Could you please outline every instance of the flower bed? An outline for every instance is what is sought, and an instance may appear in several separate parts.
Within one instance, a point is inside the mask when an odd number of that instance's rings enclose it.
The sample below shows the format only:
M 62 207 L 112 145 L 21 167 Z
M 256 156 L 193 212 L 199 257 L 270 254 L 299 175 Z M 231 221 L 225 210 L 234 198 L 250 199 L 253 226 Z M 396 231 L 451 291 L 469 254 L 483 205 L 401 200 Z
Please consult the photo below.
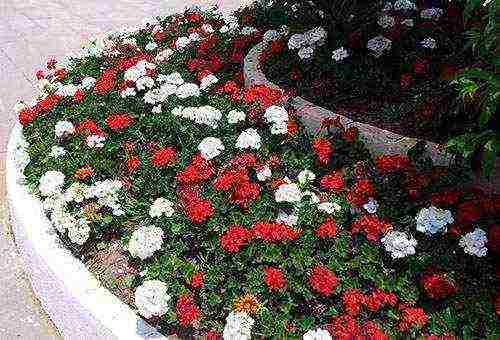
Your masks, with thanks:
M 478 130 L 476 122 L 480 112 L 474 108 L 477 103 L 473 98 L 464 106 L 457 99 L 456 91 L 450 83 L 451 79 L 463 69 L 481 64 L 481 59 L 473 55 L 472 49 L 466 47 L 463 19 L 464 4 L 441 1 L 405 1 L 376 2 L 368 1 L 352 2 L 352 8 L 341 1 L 331 4 L 333 14 L 322 12 L 326 5 L 290 1 L 286 2 L 278 1 L 241 13 L 242 18 L 255 25 L 263 31 L 274 29 L 274 41 L 262 56 L 264 72 L 272 82 L 295 93 L 319 106 L 346 116 L 356 121 L 367 123 L 403 135 L 438 142 L 447 141 L 450 137 Z M 480 13 L 471 13 L 468 21 L 480 26 Z
M 135 292 L 130 306 L 165 335 L 233 339 L 295 337 L 311 339 L 352 336 L 386 338 L 390 336 L 447 335 L 483 337 L 498 335 L 495 310 L 498 225 L 500 200 L 465 190 L 461 169 L 436 167 L 418 149 L 408 156 L 382 155 L 372 159 L 354 129 L 345 127 L 337 120 L 325 121 L 320 132 L 313 135 L 300 123 L 282 91 L 264 86 L 243 87 L 242 60 L 248 48 L 262 37 L 253 27 L 241 26 L 233 16 L 223 19 L 210 10 L 192 9 L 178 15 L 151 20 L 134 30 L 113 34 L 89 42 L 81 53 L 61 62 L 49 61 L 46 70 L 37 72 L 42 95 L 32 103 L 17 106 L 26 142 L 25 152 L 18 160 L 24 167 L 25 183 L 39 197 L 55 230 L 74 255 L 83 259 L 96 248 L 121 242 L 130 261 L 122 281 Z

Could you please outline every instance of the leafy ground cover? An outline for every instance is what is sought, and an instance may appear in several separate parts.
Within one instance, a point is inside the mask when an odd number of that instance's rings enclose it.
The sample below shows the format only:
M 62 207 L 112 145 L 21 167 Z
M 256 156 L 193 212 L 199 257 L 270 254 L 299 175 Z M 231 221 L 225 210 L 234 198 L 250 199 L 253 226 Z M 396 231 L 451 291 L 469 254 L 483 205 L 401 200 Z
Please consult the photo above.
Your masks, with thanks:
M 83 50 L 60 61 L 50 60 L 46 69 L 37 72 L 41 93 L 32 103 L 21 102 L 16 106 L 25 139 L 24 150 L 17 161 L 24 166 L 25 182 L 40 199 L 54 227 L 75 255 L 82 258 L 99 246 L 123 245 L 130 262 L 125 281 L 135 293 L 131 307 L 165 334 L 188 338 L 201 336 L 213 339 L 283 338 L 332 339 L 408 337 L 412 336 L 473 338 L 498 336 L 498 270 L 500 199 L 467 189 L 467 169 L 437 167 L 417 148 L 405 156 L 386 155 L 372 158 L 358 138 L 358 130 L 344 127 L 336 120 L 326 120 L 320 132 L 310 133 L 296 117 L 283 92 L 263 86 L 243 87 L 242 63 L 246 51 L 263 36 L 258 30 L 231 16 L 224 19 L 212 10 L 194 7 L 179 15 L 148 19 L 140 27 L 132 27 L 88 41 Z

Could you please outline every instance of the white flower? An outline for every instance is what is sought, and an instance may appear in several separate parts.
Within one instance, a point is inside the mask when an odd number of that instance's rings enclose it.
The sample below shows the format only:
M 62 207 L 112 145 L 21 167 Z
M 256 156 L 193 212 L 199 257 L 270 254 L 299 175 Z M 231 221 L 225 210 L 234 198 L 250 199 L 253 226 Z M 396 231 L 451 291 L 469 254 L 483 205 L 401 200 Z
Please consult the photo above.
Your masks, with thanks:
M 390 253 L 392 258 L 396 259 L 405 257 L 411 255 L 415 255 L 415 249 L 417 242 L 413 237 L 409 236 L 404 232 L 398 231 L 390 231 L 380 240 L 384 246 L 386 251 Z
M 189 45 L 191 41 L 189 38 L 190 37 L 180 37 L 176 40 L 175 47 L 179 49 L 183 49 Z
M 262 182 L 267 180 L 268 179 L 272 176 L 272 173 L 270 167 L 267 165 L 265 165 L 265 166 L 258 170 L 257 173 L 257 179 Z
M 434 206 L 430 206 L 429 208 L 424 208 L 420 210 L 416 218 L 417 225 L 416 229 L 421 232 L 430 234 L 443 233 L 447 231 L 447 225 L 452 224 L 454 221 L 453 217 L 450 211 L 446 210 L 440 209 Z
M 235 110 L 232 110 L 228 113 L 227 117 L 228 123 L 231 124 L 236 124 L 241 121 L 243 121 L 246 119 L 246 115 L 244 112 Z
M 274 30 L 269 30 L 265 32 L 263 36 L 263 41 L 268 42 L 270 42 L 279 39 L 280 35 L 278 31 Z
M 71 122 L 67 121 L 58 121 L 55 126 L 55 135 L 58 137 L 60 137 L 66 134 L 68 135 L 73 134 L 75 130 L 74 126 Z
M 221 140 L 215 137 L 207 137 L 202 140 L 198 146 L 198 150 L 199 150 L 203 158 L 207 159 L 205 160 L 210 160 L 216 157 L 221 154 L 221 152 L 225 149 L 223 144 Z
M 147 51 L 151 51 L 155 50 L 158 46 L 157 43 L 153 42 L 149 42 L 145 47 L 145 48 Z
M 314 50 L 312 47 L 306 46 L 308 47 L 303 47 L 298 51 L 298 55 L 302 60 L 306 59 L 310 59 L 312 56 L 314 52 Z
M 166 61 L 172 56 L 174 52 L 172 49 L 169 48 L 161 50 L 156 56 L 155 59 L 156 64 L 157 63 L 162 63 Z
M 143 260 L 147 259 L 153 255 L 155 251 L 160 250 L 163 243 L 163 231 L 160 227 L 152 226 L 142 226 L 134 231 L 128 244 L 128 249 L 132 257 L 138 257 Z
M 162 316 L 167 313 L 169 309 L 168 305 L 171 297 L 168 293 L 168 289 L 166 284 L 158 280 L 150 280 L 145 282 L 140 286 L 136 288 L 135 295 L 135 304 L 140 314 L 148 319 L 154 316 Z
M 257 131 L 258 130 L 253 129 L 253 127 L 241 132 L 237 140 L 236 147 L 240 149 L 245 149 L 249 148 L 257 150 L 260 149 L 261 145 L 261 138 Z
M 160 114 L 162 111 L 162 107 L 159 103 L 159 105 L 154 106 L 151 112 L 155 114 Z
M 200 35 L 197 33 L 192 33 L 188 36 L 191 42 L 192 41 L 199 41 L 200 39 Z
M 432 49 L 436 48 L 437 44 L 435 39 L 431 37 L 428 37 L 426 38 L 420 42 L 420 43 L 423 48 Z
M 380 16 L 377 22 L 382 28 L 387 29 L 392 27 L 395 25 L 395 21 L 394 17 L 391 16 L 386 14 L 384 14 Z
M 89 135 L 86 139 L 86 144 L 88 147 L 95 148 L 100 148 L 104 147 L 104 141 L 107 139 L 103 136 L 99 135 Z
M 89 193 L 89 188 L 86 184 L 78 182 L 73 182 L 70 186 L 66 191 L 64 195 L 64 199 L 68 202 L 75 201 L 73 202 L 81 203 L 84 199 L 88 197 Z
M 183 84 L 177 88 L 176 94 L 179 98 L 184 99 L 190 97 L 199 97 L 200 95 L 200 91 L 198 85 L 197 85 L 193 83 L 186 83 L 184 84 Z
M 340 47 L 332 52 L 332 59 L 338 62 L 343 60 L 349 56 L 348 50 L 344 47 Z
M 123 90 L 120 92 L 120 96 L 123 98 L 129 97 L 133 97 L 137 95 L 137 93 L 135 89 L 131 87 L 127 87 L 127 88 Z
M 280 223 L 292 226 L 296 225 L 298 221 L 298 216 L 292 213 L 293 214 L 289 214 L 283 211 L 279 211 L 278 216 L 276 219 L 276 223 Z
M 72 84 L 65 84 L 67 85 L 63 85 L 56 91 L 56 95 L 57 94 L 64 97 L 70 97 L 74 96 L 78 89 L 78 88 L 76 85 Z
M 327 36 L 327 32 L 324 28 L 320 27 L 317 27 L 305 32 L 305 36 L 307 41 L 310 46 L 320 46 L 324 44 L 326 40 Z
M 288 48 L 291 50 L 299 49 L 305 46 L 306 46 L 307 43 L 306 38 L 304 34 L 296 33 L 297 34 L 293 34 L 289 39 L 288 44 Z
M 413 27 L 414 25 L 414 20 L 412 19 L 406 19 L 402 21 L 402 24 L 408 27 Z
M 151 206 L 149 212 L 150 217 L 154 218 L 156 217 L 160 217 L 163 215 L 167 217 L 172 217 L 175 212 L 174 205 L 174 203 L 167 199 L 160 197 L 155 200 Z
M 443 13 L 443 9 L 439 8 L 429 8 L 422 10 L 420 13 L 421 18 L 426 19 L 434 20 L 438 20 L 442 15 Z
M 377 212 L 378 206 L 378 202 L 374 199 L 370 197 L 367 203 L 364 204 L 363 207 L 367 212 L 371 214 L 375 214 Z
M 213 33 L 214 31 L 213 27 L 209 24 L 203 24 L 202 27 L 201 27 L 204 32 L 209 33 Z
M 254 319 L 244 312 L 231 312 L 226 319 L 226 322 L 223 333 L 223 340 L 251 340 L 251 330 L 255 321 Z
M 407 11 L 416 10 L 416 6 L 414 2 L 410 0 L 397 0 L 394 4 L 394 10 L 397 11 Z
M 339 211 L 342 209 L 340 205 L 338 203 L 330 202 L 325 202 L 318 204 L 318 210 L 322 211 L 328 214 L 334 214 L 334 213 Z
M 303 335 L 303 340 L 331 340 L 332 338 L 329 332 L 326 330 L 319 328 L 315 330 L 310 330 Z
M 300 202 L 303 196 L 303 195 L 300 189 L 297 184 L 293 183 L 285 184 L 283 184 L 279 186 L 275 193 L 275 201 L 279 203 L 280 202 L 284 202 L 295 203 Z
M 268 123 L 275 124 L 280 124 L 288 121 L 288 113 L 284 107 L 274 105 L 269 107 L 268 107 L 265 112 L 264 117 Z
M 367 43 L 367 47 L 375 57 L 379 57 L 386 51 L 391 49 L 392 41 L 380 35 L 374 38 L 370 39 Z
M 315 180 L 316 176 L 312 171 L 305 169 L 306 170 L 302 170 L 298 175 L 297 179 L 299 183 L 303 185 L 307 183 L 311 182 Z
M 465 253 L 479 257 L 483 257 L 487 255 L 487 249 L 486 245 L 488 240 L 485 231 L 481 229 L 476 227 L 474 230 L 461 237 L 459 244 L 464 250 Z
M 39 189 L 40 193 L 44 196 L 49 196 L 59 194 L 61 193 L 61 190 L 64 183 L 65 176 L 62 172 L 56 171 L 48 171 L 39 179 Z
M 136 82 L 136 88 L 140 91 L 144 90 L 147 88 L 151 88 L 155 86 L 155 82 L 154 81 L 151 77 L 147 76 L 142 76 L 144 77 L 140 77 Z
M 246 26 L 241 29 L 241 34 L 244 35 L 250 35 L 255 33 L 259 31 L 256 28 L 248 26 Z
M 28 107 L 25 103 L 21 101 L 17 101 L 13 108 L 14 111 L 18 114 L 23 110 L 27 108 Z
M 205 90 L 212 86 L 212 85 L 217 83 L 220 80 L 215 76 L 216 75 L 210 74 L 201 79 L 200 88 L 201 90 Z
M 64 156 L 66 154 L 66 150 L 63 147 L 59 146 L 53 146 L 49 155 L 50 157 L 57 158 Z
M 87 222 L 83 217 L 77 221 L 72 219 L 72 223 L 67 225 L 68 235 L 70 241 L 79 245 L 83 245 L 88 239 L 90 235 L 90 228 Z

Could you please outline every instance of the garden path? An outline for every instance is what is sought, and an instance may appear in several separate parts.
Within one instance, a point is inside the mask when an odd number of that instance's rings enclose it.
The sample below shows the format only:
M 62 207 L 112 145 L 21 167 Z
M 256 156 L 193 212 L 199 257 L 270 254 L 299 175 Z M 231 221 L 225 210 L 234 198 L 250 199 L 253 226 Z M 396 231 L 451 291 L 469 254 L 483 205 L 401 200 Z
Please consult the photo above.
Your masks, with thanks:
M 161 13 L 171 13 L 181 10 L 190 3 L 208 2 L 201 0 L 64 0 L 0 0 L 0 190 L 0 273 L 0 340 L 19 339 L 40 340 L 60 338 L 34 296 L 23 270 L 22 260 L 18 255 L 8 222 L 5 198 L 5 155 L 8 136 L 16 118 L 11 109 L 18 99 L 30 100 L 35 95 L 35 82 L 34 71 L 42 66 L 49 57 L 62 57 L 68 52 L 77 50 L 82 40 L 94 34 L 118 28 L 123 25 L 140 23 L 142 18 Z M 249 0 L 214 0 L 225 12 L 236 9 L 241 3 L 250 2 Z

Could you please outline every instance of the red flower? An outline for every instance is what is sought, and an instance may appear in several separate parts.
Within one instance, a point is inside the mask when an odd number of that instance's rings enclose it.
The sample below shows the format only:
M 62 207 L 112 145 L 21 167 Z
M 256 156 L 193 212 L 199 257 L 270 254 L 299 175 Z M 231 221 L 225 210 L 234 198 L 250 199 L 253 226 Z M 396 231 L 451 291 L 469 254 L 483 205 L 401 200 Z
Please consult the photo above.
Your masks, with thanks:
M 456 209 L 457 213 L 457 223 L 468 223 L 476 221 L 481 218 L 482 214 L 481 208 L 476 201 L 471 200 L 463 203 L 459 205 Z
M 462 192 L 454 190 L 448 190 L 441 192 L 432 194 L 432 203 L 433 205 L 442 206 L 450 206 L 456 204 L 458 200 L 462 195 Z
M 226 93 L 232 94 L 239 91 L 239 88 L 235 81 L 230 80 L 225 83 L 224 83 L 223 87 L 223 91 Z
M 97 123 L 91 120 L 87 120 L 78 124 L 75 130 L 79 134 L 100 135 L 102 134 L 102 131 L 97 124 Z
M 50 94 L 45 98 L 38 102 L 35 109 L 36 110 L 43 112 L 48 112 L 54 109 L 61 99 L 61 97 L 55 94 Z
M 270 290 L 280 290 L 285 288 L 287 281 L 281 269 L 269 267 L 264 269 L 264 281 Z
M 347 314 L 353 316 L 357 316 L 361 310 L 362 306 L 364 305 L 367 298 L 360 290 L 356 289 L 349 289 L 342 294 L 342 300 L 343 306 Z
M 56 64 L 57 64 L 57 60 L 53 58 L 51 58 L 47 60 L 47 67 L 48 69 L 52 69 L 55 68 Z
M 36 119 L 37 115 L 37 111 L 32 108 L 25 108 L 19 113 L 19 117 L 18 118 L 20 123 L 23 127 L 27 125 Z
M 240 185 L 236 186 L 234 191 L 231 196 L 231 201 L 235 203 L 240 205 L 240 207 L 244 208 L 248 208 L 249 203 L 253 202 L 259 197 L 261 188 L 259 184 L 246 181 Z
M 196 154 L 193 158 L 190 165 L 189 165 L 183 170 L 178 173 L 177 176 L 178 181 L 184 184 L 196 184 L 205 181 L 215 174 L 210 162 L 204 159 L 200 154 Z
M 178 321 L 181 326 L 186 327 L 192 324 L 197 321 L 200 315 L 200 311 L 194 300 L 192 296 L 185 294 L 180 296 L 177 302 L 176 306 L 176 310 Z
M 373 184 L 370 180 L 366 179 L 360 179 L 355 185 L 347 194 L 347 199 L 352 205 L 356 207 L 360 207 L 368 201 L 370 197 L 375 197 L 375 188 Z
M 175 149 L 172 147 L 166 147 L 155 151 L 152 156 L 151 160 L 153 165 L 157 167 L 163 167 L 172 165 L 176 161 L 177 157 L 177 153 Z
M 399 330 L 404 331 L 408 331 L 414 328 L 418 329 L 422 328 L 426 324 L 428 320 L 428 316 L 422 308 L 412 308 L 408 307 L 403 310 L 403 318 L 400 322 L 398 326 Z
M 134 116 L 128 113 L 115 113 L 117 114 L 109 115 L 105 120 L 107 124 L 111 129 L 115 131 L 119 131 L 125 129 L 130 126 L 134 123 Z
M 455 293 L 457 289 L 454 283 L 443 274 L 436 273 L 434 274 L 429 274 L 425 276 L 421 279 L 421 284 L 425 292 L 430 298 L 435 299 L 440 299 L 448 297 L 450 295 Z
M 351 231 L 354 233 L 362 233 L 366 235 L 367 240 L 371 242 L 375 242 L 379 240 L 382 234 L 385 234 L 388 230 L 392 229 L 392 225 L 383 221 L 379 220 L 376 216 L 370 215 L 363 215 L 353 222 Z
M 163 31 L 159 31 L 155 33 L 153 37 L 154 39 L 157 43 L 161 43 L 166 37 L 166 33 Z
M 337 226 L 335 220 L 331 218 L 327 218 L 321 225 L 316 228 L 315 233 L 318 237 L 323 238 L 331 237 L 333 238 L 336 236 L 337 232 Z
M 224 171 L 215 179 L 213 183 L 213 187 L 217 190 L 222 191 L 228 191 L 241 184 L 250 180 L 247 173 L 246 169 L 241 169 L 239 170 L 228 170 Z
M 201 15 L 199 13 L 195 12 L 196 13 L 193 13 L 187 16 L 187 20 L 189 20 L 191 22 L 195 23 L 200 21 L 201 19 Z
M 215 330 L 211 330 L 207 332 L 206 336 L 206 340 L 218 340 L 222 339 L 222 335 L 216 331 Z
M 55 71 L 54 74 L 55 78 L 60 81 L 64 80 L 67 76 L 68 75 L 68 71 L 64 68 L 63 68 Z
M 80 180 L 84 180 L 90 177 L 94 174 L 94 172 L 93 168 L 89 166 L 84 166 L 86 167 L 78 168 L 75 172 L 75 178 Z
M 414 64 L 413 67 L 415 74 L 420 75 L 422 75 L 426 73 L 427 69 L 427 61 L 422 59 L 421 60 L 417 60 Z
M 258 103 L 264 108 L 266 108 L 273 105 L 277 105 L 283 101 L 283 94 L 281 90 L 265 85 L 253 85 L 245 89 L 244 97 L 243 98 L 246 103 Z
M 45 76 L 45 74 L 43 70 L 38 70 L 35 75 L 38 81 L 39 80 L 40 80 L 44 78 Z
M 388 340 L 390 339 L 388 335 L 384 332 L 382 330 L 378 324 L 372 321 L 367 321 L 363 326 L 363 331 L 366 338 L 366 339 L 381 340 Z
M 231 226 L 220 238 L 220 243 L 222 247 L 226 252 L 233 253 L 237 252 L 244 246 L 248 243 L 251 237 L 251 233 L 245 228 L 241 226 L 235 225 L 237 226 Z
M 410 167 L 411 163 L 410 159 L 405 155 L 381 155 L 376 157 L 375 161 L 378 169 L 382 174 L 386 174 L 391 172 L 408 170 L 407 169 Z
M 135 156 L 131 156 L 127 161 L 127 167 L 130 172 L 137 170 L 140 166 L 140 162 L 141 164 L 139 157 Z
M 189 220 L 195 224 L 200 224 L 204 223 L 213 215 L 215 211 L 210 201 L 206 199 L 199 198 L 199 199 L 187 201 L 188 200 L 183 200 L 183 206 Z
M 359 136 L 359 129 L 356 127 L 350 127 L 344 130 L 342 135 L 344 140 L 350 143 L 354 143 L 358 140 Z
M 313 290 L 318 293 L 325 296 L 330 296 L 334 291 L 340 282 L 333 272 L 327 267 L 323 265 L 317 265 L 310 271 L 309 278 L 309 283 Z
M 192 276 L 190 284 L 195 288 L 198 289 L 202 287 L 204 283 L 205 275 L 203 272 L 197 272 Z
M 84 100 L 85 96 L 84 92 L 80 89 L 78 89 L 75 93 L 73 97 L 73 100 L 78 103 L 80 103 Z
M 327 327 L 327 329 L 334 339 L 343 340 L 350 340 L 357 339 L 361 334 L 361 328 L 356 319 L 349 315 L 340 315 L 342 316 L 333 317 L 330 323 Z
M 337 172 L 333 172 L 329 174 L 322 177 L 320 181 L 320 184 L 323 189 L 330 191 L 334 191 L 338 192 L 344 188 L 344 180 L 341 174 Z
M 313 150 L 318 159 L 319 163 L 323 165 L 327 165 L 333 152 L 333 147 L 330 142 L 327 139 L 323 138 L 316 138 L 313 142 Z
M 290 226 L 285 224 L 275 223 L 258 222 L 252 227 L 251 231 L 252 235 L 264 241 L 272 243 L 277 243 L 285 241 L 289 241 L 294 240 L 298 238 L 302 231 L 301 229 Z
M 108 93 L 115 87 L 116 83 L 116 79 L 118 75 L 118 71 L 114 69 L 108 69 L 104 71 L 103 72 L 97 80 L 93 90 L 100 95 L 104 95 Z
M 379 311 L 382 307 L 387 306 L 395 306 L 397 303 L 397 296 L 393 293 L 389 292 L 385 292 L 379 289 L 375 289 L 371 294 L 372 295 L 367 296 L 365 303 L 369 311 L 375 312 Z

